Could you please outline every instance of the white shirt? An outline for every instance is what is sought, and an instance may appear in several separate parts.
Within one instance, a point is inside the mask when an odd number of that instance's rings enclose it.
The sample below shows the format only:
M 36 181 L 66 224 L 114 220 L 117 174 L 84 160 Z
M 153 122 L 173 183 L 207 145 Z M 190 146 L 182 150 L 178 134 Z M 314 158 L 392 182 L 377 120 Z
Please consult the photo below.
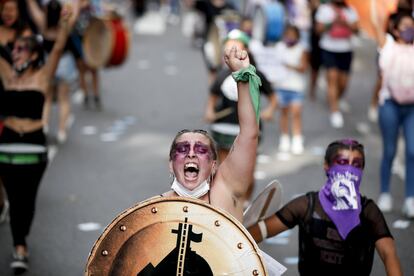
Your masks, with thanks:
M 258 69 L 263 73 L 270 83 L 275 84 L 280 78 L 284 78 L 281 74 L 283 71 L 282 58 L 277 52 L 274 45 L 270 46 L 264 46 L 261 41 L 256 40 L 252 40 L 249 44 L 249 49 L 254 56 L 256 63 Z
M 342 53 L 345 52 L 350 52 L 352 49 L 352 42 L 351 37 L 347 38 L 333 38 L 329 35 L 329 31 L 325 31 L 322 35 L 319 44 L 320 48 L 332 52 Z M 326 24 L 332 24 L 336 17 L 336 13 L 334 9 L 331 4 L 322 4 L 317 10 L 315 18 L 317 23 Z M 350 7 L 346 7 L 341 9 L 348 24 L 352 24 L 358 21 L 358 16 L 356 12 Z
M 379 66 L 384 77 L 383 78 L 382 84 L 379 96 L 379 103 L 382 105 L 385 101 L 391 97 L 391 93 L 389 89 L 389 81 L 387 77 L 390 70 L 398 75 L 397 79 L 401 79 L 401 81 L 410 82 L 409 87 L 414 87 L 414 75 L 411 73 L 414 72 L 414 62 L 410 62 L 414 60 L 414 46 L 406 45 L 401 45 L 395 42 L 394 38 L 390 34 L 386 34 L 386 41 L 383 47 L 379 51 Z M 394 62 L 398 62 L 402 60 L 403 71 L 403 75 L 393 69 L 395 65 Z M 405 50 L 409 50 L 408 52 Z
M 282 63 L 281 71 L 277 72 L 279 76 L 274 86 L 278 89 L 282 89 L 291 91 L 296 92 L 303 93 L 305 89 L 305 73 L 290 68 L 285 65 L 287 65 L 296 67 L 300 66 L 302 57 L 305 51 L 304 46 L 300 43 L 296 43 L 296 45 L 289 47 L 282 41 L 276 44 L 276 49 L 277 55 L 281 57 Z

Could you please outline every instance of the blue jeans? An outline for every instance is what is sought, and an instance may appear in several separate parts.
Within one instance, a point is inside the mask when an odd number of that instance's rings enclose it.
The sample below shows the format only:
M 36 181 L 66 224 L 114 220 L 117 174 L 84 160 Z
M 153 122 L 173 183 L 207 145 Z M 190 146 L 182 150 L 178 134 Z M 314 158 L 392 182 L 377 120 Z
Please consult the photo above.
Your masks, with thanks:
M 414 196 L 414 104 L 406 105 L 401 105 L 397 103 L 392 99 L 388 99 L 379 109 L 379 121 L 383 142 L 383 153 L 381 165 L 381 192 L 389 192 L 390 188 L 390 183 L 392 163 L 396 153 L 399 130 L 402 126 L 405 142 L 406 174 L 405 193 L 407 197 Z
M 291 91 L 283 89 L 277 89 L 276 93 L 277 93 L 278 102 L 279 106 L 283 108 L 293 104 L 302 104 L 304 100 L 304 94 L 300 92 Z

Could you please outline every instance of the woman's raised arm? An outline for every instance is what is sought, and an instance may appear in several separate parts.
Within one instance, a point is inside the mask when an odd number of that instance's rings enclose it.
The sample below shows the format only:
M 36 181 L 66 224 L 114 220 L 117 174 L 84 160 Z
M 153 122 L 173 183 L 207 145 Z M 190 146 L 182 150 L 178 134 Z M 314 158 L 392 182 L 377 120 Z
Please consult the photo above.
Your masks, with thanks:
M 66 43 L 68 37 L 78 17 L 80 8 L 79 0 L 73 0 L 72 4 L 65 3 L 62 9 L 61 16 L 59 22 L 59 29 L 57 37 L 51 52 L 47 59 L 45 66 L 46 66 L 46 70 L 47 78 L 52 78 L 55 72 L 58 65 L 59 60 L 64 50 Z
M 225 54 L 225 62 L 233 73 L 233 76 L 237 82 L 238 94 L 238 116 L 240 128 L 240 132 L 234 142 L 229 154 L 220 166 L 216 177 L 221 177 L 236 198 L 243 197 L 251 183 L 256 161 L 256 153 L 258 141 L 259 129 L 259 86 L 261 83 L 260 79 L 255 72 L 255 68 L 251 65 L 246 51 L 242 51 L 233 46 L 231 49 L 226 49 Z

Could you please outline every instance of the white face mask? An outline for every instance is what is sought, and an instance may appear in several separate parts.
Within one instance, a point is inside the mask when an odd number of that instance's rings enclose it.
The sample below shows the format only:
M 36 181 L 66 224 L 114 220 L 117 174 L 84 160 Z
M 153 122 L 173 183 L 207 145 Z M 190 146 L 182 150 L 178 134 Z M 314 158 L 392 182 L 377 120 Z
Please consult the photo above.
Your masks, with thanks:
M 31 61 L 26 61 L 26 62 L 21 65 L 22 66 L 16 67 L 18 66 L 13 66 L 13 68 L 18 75 L 20 75 L 30 67 L 31 63 Z
M 178 182 L 176 178 L 174 176 L 174 180 L 172 184 L 171 189 L 175 191 L 179 196 L 189 197 L 198 199 L 199 198 L 206 194 L 209 190 L 210 189 L 210 185 L 208 181 L 206 180 L 201 183 L 195 189 L 191 190 L 188 189 Z

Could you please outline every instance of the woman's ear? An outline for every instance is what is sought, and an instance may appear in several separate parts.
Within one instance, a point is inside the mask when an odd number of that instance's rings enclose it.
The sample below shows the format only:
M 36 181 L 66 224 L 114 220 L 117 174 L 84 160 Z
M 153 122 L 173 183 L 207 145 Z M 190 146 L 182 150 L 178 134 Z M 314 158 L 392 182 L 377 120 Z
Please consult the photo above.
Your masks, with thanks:
M 324 170 L 326 173 L 329 169 L 329 164 L 328 166 L 327 162 L 324 162 Z
M 170 173 L 174 174 L 172 173 L 174 173 L 173 168 L 172 161 L 169 161 L 169 169 Z
M 32 53 L 30 57 L 31 61 L 31 62 L 35 61 L 38 57 L 39 56 L 37 52 L 33 53 Z
M 212 166 L 212 175 L 216 175 L 215 174 L 217 170 L 217 160 L 214 160 Z

